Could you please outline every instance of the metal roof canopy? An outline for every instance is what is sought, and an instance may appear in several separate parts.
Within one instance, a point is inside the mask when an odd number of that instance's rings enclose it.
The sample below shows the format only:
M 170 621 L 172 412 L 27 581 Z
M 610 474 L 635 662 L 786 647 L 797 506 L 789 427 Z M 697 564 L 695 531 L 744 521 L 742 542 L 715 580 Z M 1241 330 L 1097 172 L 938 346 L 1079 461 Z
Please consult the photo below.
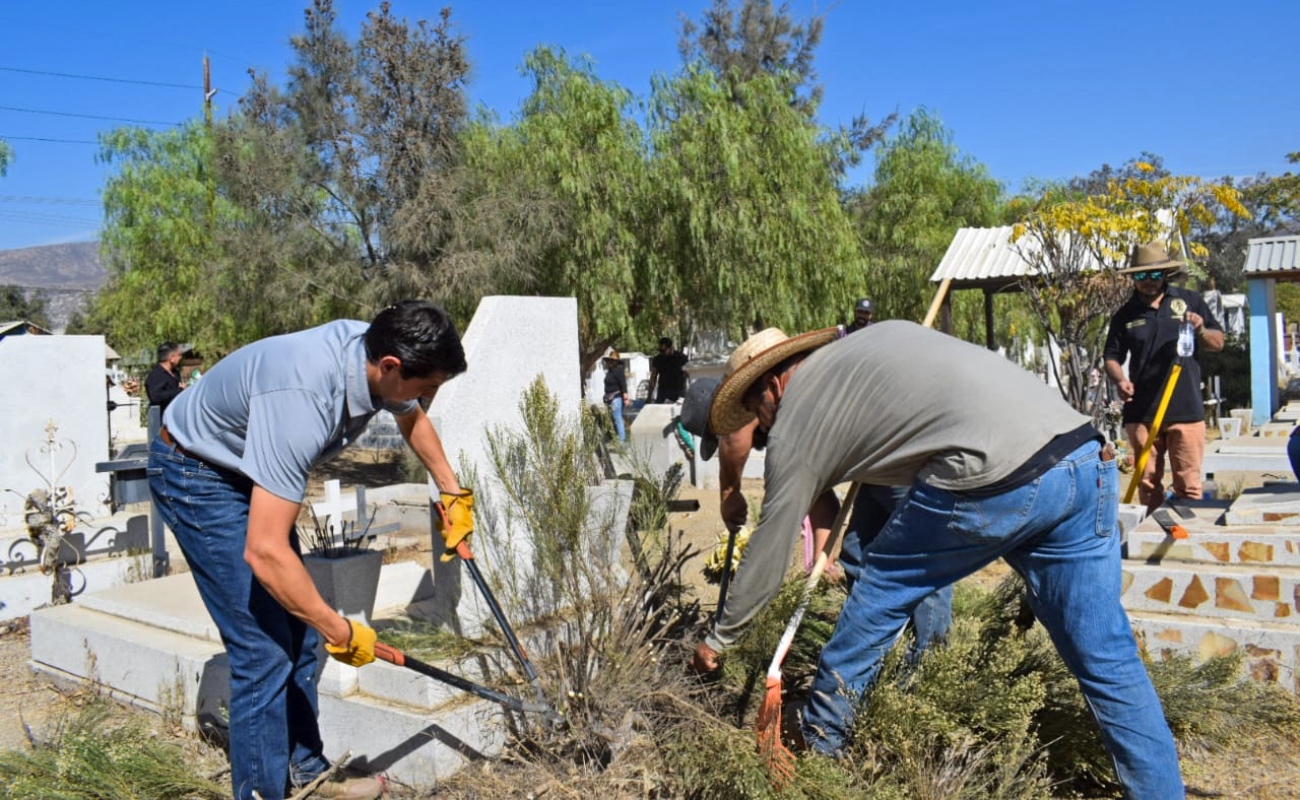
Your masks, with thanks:
M 1275 276 L 1280 274 L 1291 275 L 1300 274 L 1300 235 L 1250 238 L 1243 272 L 1247 276 Z
M 1011 242 L 1013 230 L 1012 225 L 993 228 L 962 228 L 958 230 L 943 258 L 929 280 L 933 283 L 939 283 L 948 278 L 952 279 L 953 289 L 968 288 L 981 288 L 991 291 L 1002 291 L 1015 288 L 1019 281 L 1040 272 L 1021 256 L 1021 249 L 1030 252 L 1039 250 L 1041 246 L 1033 235 L 1025 235 L 1017 245 Z M 1088 262 L 1096 262 L 1089 254 Z
M 1029 235 L 1023 237 L 1018 245 L 1011 242 L 1013 226 L 1004 226 L 993 228 L 962 228 L 958 230 L 940 263 L 929 280 L 941 286 L 943 320 L 941 328 L 947 332 L 951 332 L 950 292 L 962 289 L 983 289 L 986 345 L 990 349 L 996 349 L 993 331 L 993 295 L 1006 291 L 1020 291 L 1020 282 L 1040 272 L 1022 257 L 1020 249 L 1031 252 L 1041 247 L 1035 236 Z M 944 292 L 944 281 L 950 281 L 950 291 Z

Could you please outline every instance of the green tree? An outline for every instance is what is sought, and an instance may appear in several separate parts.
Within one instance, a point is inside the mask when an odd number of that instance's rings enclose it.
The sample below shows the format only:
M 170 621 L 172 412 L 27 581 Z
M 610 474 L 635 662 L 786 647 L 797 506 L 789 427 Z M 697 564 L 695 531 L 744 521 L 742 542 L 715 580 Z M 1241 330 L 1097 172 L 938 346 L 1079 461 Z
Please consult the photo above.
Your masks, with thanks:
M 772 0 L 740 0 L 738 8 L 733 9 L 731 0 L 713 0 L 698 24 L 683 15 L 679 27 L 679 51 L 686 64 L 699 62 L 707 66 L 730 88 L 733 100 L 740 101 L 739 85 L 760 76 L 776 77 L 784 82 L 791 102 L 812 118 L 825 90 L 817 81 L 815 53 L 824 32 L 825 15 L 815 14 L 805 21 L 798 21 L 791 14 L 787 3 L 775 7 Z M 866 115 L 858 115 L 839 132 L 854 146 L 841 152 L 834 166 L 839 173 L 857 161 L 858 153 L 880 141 L 897 116 L 892 114 L 874 126 Z
M 101 161 L 117 169 L 103 189 L 105 220 L 101 241 L 101 255 L 109 280 L 91 303 L 87 324 L 102 331 L 122 351 L 152 349 L 161 340 L 192 341 L 202 350 L 222 350 L 222 328 L 233 326 L 234 310 L 213 305 L 210 291 L 219 254 L 212 231 L 232 217 L 222 202 L 213 203 L 209 159 L 211 140 L 202 124 L 191 122 L 168 132 L 126 127 L 101 135 Z M 250 310 L 238 309 L 241 316 Z
M 0 320 L 13 321 L 27 321 L 48 329 L 50 323 L 46 306 L 46 296 L 40 290 L 30 290 L 14 284 L 0 284 Z
M 991 226 L 999 221 L 1002 188 L 981 163 L 961 154 L 940 118 L 926 109 L 918 109 L 903 122 L 898 132 L 878 148 L 874 181 L 868 190 L 849 195 L 847 204 L 861 240 L 865 273 L 855 283 L 855 290 L 870 295 L 877 306 L 877 317 L 922 321 L 935 289 L 929 280 L 959 228 Z M 975 297 L 957 297 L 959 325 L 972 340 L 983 341 L 982 307 Z
M 647 213 L 648 155 L 645 134 L 631 116 L 633 95 L 615 84 L 599 80 L 589 62 L 572 62 L 563 52 L 541 47 L 527 57 L 525 64 L 534 81 L 534 90 L 524 102 L 517 125 L 498 129 L 488 121 L 480 122 L 466 139 L 466 159 L 483 187 L 480 197 L 512 197 L 509 208 L 521 209 L 527 197 L 537 208 L 527 227 L 512 230 L 517 212 L 491 216 L 499 228 L 494 250 L 522 255 L 532 266 L 496 280 L 510 292 L 577 297 L 583 365 L 588 368 L 610 344 L 654 333 L 672 309 L 672 296 L 658 291 L 663 263 L 650 243 L 651 216 Z
M 651 185 L 658 187 L 652 212 L 661 222 L 655 245 L 670 269 L 656 291 L 682 310 L 682 330 L 692 325 L 721 328 L 740 336 L 755 328 L 771 324 L 795 332 L 835 323 L 861 287 L 860 259 L 853 228 L 841 205 L 833 166 L 851 146 L 845 134 L 830 134 L 790 102 L 783 77 L 764 74 L 730 88 L 719 82 L 713 71 L 689 66 L 678 78 L 656 80 L 648 116 L 653 150 Z
M 0 177 L 4 177 L 7 173 L 8 166 L 13 162 L 14 156 L 12 148 L 4 141 L 0 139 Z
M 449 9 L 444 9 L 436 25 L 395 19 L 387 2 L 368 14 L 354 43 L 339 28 L 332 0 L 315 0 L 305 13 L 305 31 L 290 40 L 296 57 L 283 90 L 259 74 L 241 101 L 240 112 L 217 134 L 221 176 L 233 202 L 256 222 L 242 237 L 240 258 L 267 278 L 277 272 L 299 287 L 298 302 L 307 317 L 331 313 L 367 314 L 401 296 L 445 293 L 460 286 L 463 260 L 448 257 L 457 222 L 459 135 L 466 122 L 465 84 L 469 68 L 462 38 L 453 32 Z

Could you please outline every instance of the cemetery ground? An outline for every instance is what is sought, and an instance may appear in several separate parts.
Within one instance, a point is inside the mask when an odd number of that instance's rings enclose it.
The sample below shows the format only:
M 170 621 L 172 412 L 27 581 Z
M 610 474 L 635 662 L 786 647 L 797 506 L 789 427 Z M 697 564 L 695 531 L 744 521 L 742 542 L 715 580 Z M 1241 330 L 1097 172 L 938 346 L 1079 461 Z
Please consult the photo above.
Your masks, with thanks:
M 173 719 L 116 706 L 103 690 L 60 688 L 33 674 L 28 666 L 29 650 L 25 619 L 4 626 L 0 639 L 0 766 L 12 763 L 14 754 L 32 752 L 32 742 L 53 741 L 90 710 L 109 709 L 111 721 L 94 723 L 104 731 L 121 724 L 135 725 L 151 743 L 178 748 L 185 769 L 195 775 L 223 780 L 225 763 L 223 752 L 182 729 Z M 658 758 L 639 754 L 634 743 L 617 756 L 626 763 L 603 780 L 588 773 L 580 780 L 569 781 L 551 765 L 538 765 L 521 749 L 499 760 L 473 764 L 436 789 L 396 786 L 389 795 L 398 800 L 431 797 L 511 797 L 580 798 L 599 792 L 610 798 L 664 797 L 654 769 L 664 763 Z M 1221 750 L 1182 746 L 1183 770 L 1190 797 L 1253 798 L 1264 800 L 1300 797 L 1300 759 L 1295 758 L 1295 741 L 1279 737 L 1261 728 L 1259 732 L 1241 731 Z M 684 485 L 678 499 L 700 501 L 698 511 L 669 514 L 669 531 L 680 532 L 681 542 L 695 554 L 680 564 L 679 574 L 687 593 L 698 599 L 704 616 L 712 612 L 718 587 L 704 579 L 702 566 L 723 531 L 718 518 L 716 489 L 702 490 Z M 346 453 L 312 483 L 311 492 L 319 497 L 321 478 L 338 477 L 347 485 L 381 486 L 403 481 L 401 460 L 365 451 Z M 434 555 L 428 537 L 389 555 L 389 560 L 413 560 L 428 566 Z M 967 580 L 968 585 L 993 590 L 1009 570 L 999 562 Z M 706 709 L 709 691 L 684 678 L 669 688 L 688 687 L 689 696 L 680 700 Z M 1263 475 L 1220 474 L 1220 486 L 1246 488 L 1263 482 Z M 762 490 L 760 482 L 748 480 L 745 489 L 753 507 Z M 984 794 L 971 788 L 963 797 L 1009 797 L 990 787 Z M 746 796 L 714 788 L 695 796 L 708 797 Z M 1051 794 L 1042 796 L 1112 798 L 1117 794 Z M 684 665 L 688 652 L 686 642 L 678 652 Z M 121 797 L 110 790 L 89 797 Z M 855 796 L 841 791 L 824 794 L 829 797 Z M 722 750 L 712 756 L 720 760 L 728 756 Z M 936 788 L 933 798 L 948 796 Z M 0 796 L 22 796 L 0 790 Z M 644 686 L 648 695 L 657 687 Z M 697 743 L 707 748 L 713 740 Z

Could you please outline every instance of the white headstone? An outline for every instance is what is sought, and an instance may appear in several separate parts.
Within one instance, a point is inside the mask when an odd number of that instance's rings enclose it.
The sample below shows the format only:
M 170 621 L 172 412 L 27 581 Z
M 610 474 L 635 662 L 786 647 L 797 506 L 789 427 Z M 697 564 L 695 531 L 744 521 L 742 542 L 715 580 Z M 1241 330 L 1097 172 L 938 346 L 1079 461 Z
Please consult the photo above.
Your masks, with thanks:
M 478 509 L 501 509 L 506 501 L 495 478 L 487 435 L 491 430 L 525 431 L 519 408 L 525 391 L 540 375 L 558 402 L 562 414 L 575 416 L 580 412 L 581 396 L 577 303 L 574 298 L 496 296 L 484 298 L 463 336 L 468 370 L 442 387 L 428 412 L 459 479 L 468 483 L 470 471 L 477 473 L 476 502 Z M 455 560 L 444 563 L 435 558 L 434 579 L 434 618 L 467 635 L 476 635 L 492 616 L 463 566 Z M 527 539 L 503 529 L 477 532 L 470 542 L 482 572 L 491 577 L 505 555 L 496 549 L 510 546 L 517 566 L 533 562 Z M 434 553 L 444 550 L 439 533 L 432 531 Z M 437 500 L 437 487 L 430 484 L 432 499 Z M 506 605 L 507 597 L 497 598 Z
M 95 519 L 109 515 L 109 474 L 96 472 L 96 463 L 108 460 L 108 390 L 105 379 L 105 345 L 103 336 L 20 335 L 0 339 L 0 419 L 4 419 L 5 445 L 0 450 L 0 530 L 16 530 L 24 526 L 23 506 L 27 495 L 36 488 L 47 488 L 49 479 L 70 488 L 77 508 Z

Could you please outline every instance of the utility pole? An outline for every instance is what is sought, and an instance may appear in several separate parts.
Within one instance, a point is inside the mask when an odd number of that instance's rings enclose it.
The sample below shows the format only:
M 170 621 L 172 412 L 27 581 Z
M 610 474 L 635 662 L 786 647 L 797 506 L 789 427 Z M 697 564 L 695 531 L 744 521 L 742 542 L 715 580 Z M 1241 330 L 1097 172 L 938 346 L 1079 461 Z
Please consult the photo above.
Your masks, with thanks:
M 205 125 L 210 133 L 212 120 L 211 100 L 215 93 L 211 88 L 210 67 L 209 57 L 205 54 L 203 58 L 204 100 L 204 113 Z

